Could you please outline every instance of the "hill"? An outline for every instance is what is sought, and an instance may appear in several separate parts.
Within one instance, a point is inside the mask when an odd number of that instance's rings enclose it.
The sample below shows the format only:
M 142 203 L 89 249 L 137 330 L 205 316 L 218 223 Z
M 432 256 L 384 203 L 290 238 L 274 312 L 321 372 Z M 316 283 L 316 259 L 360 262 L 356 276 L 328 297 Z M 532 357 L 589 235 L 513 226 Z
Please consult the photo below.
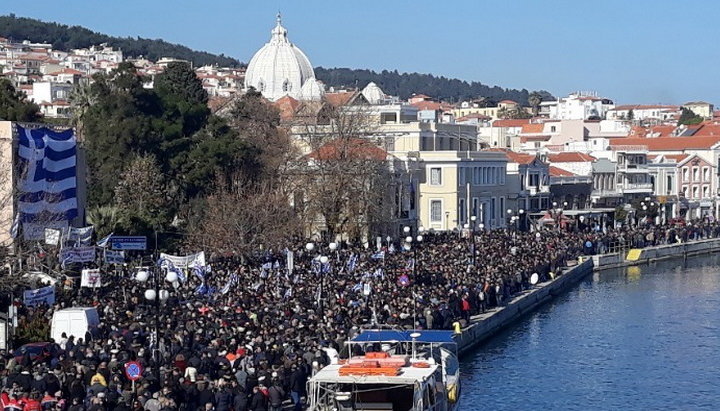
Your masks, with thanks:
M 337 87 L 363 87 L 370 82 L 375 82 L 385 93 L 406 99 L 414 93 L 425 94 L 439 100 L 456 102 L 484 97 L 497 102 L 507 98 L 526 105 L 530 93 L 527 89 L 517 90 L 485 85 L 479 82 L 469 82 L 457 79 L 447 78 L 443 76 L 438 77 L 431 74 L 409 73 L 400 73 L 396 70 L 392 71 L 385 70 L 378 72 L 362 69 L 335 68 L 327 69 L 320 67 L 315 69 L 315 76 L 327 85 Z M 546 100 L 554 99 L 552 95 L 546 91 L 537 91 Z
M 160 39 L 128 38 L 115 37 L 95 32 L 81 26 L 70 26 L 27 18 L 17 17 L 12 14 L 7 16 L 0 16 L 0 36 L 16 41 L 30 40 L 32 42 L 52 44 L 54 49 L 66 51 L 77 48 L 83 48 L 104 43 L 123 51 L 124 56 L 134 58 L 141 56 L 155 61 L 162 57 L 172 57 L 192 61 L 195 66 L 214 64 L 222 66 L 241 66 L 240 61 L 230 57 L 194 50 L 182 45 L 170 43 Z
M 185 46 L 170 43 L 160 39 L 128 38 L 115 37 L 95 32 L 81 26 L 71 26 L 10 15 L 0 17 L 0 36 L 16 41 L 29 40 L 33 42 L 52 44 L 54 49 L 66 51 L 77 48 L 83 48 L 104 43 L 122 50 L 125 57 L 136 58 L 142 56 L 154 61 L 162 57 L 171 57 L 192 61 L 196 67 L 213 64 L 228 67 L 236 67 L 244 65 L 238 60 L 228 56 L 193 50 Z M 315 71 L 316 77 L 330 87 L 363 87 L 370 82 L 376 82 L 386 93 L 406 99 L 413 93 L 422 93 L 437 99 L 454 102 L 484 97 L 496 102 L 505 99 L 510 99 L 526 105 L 530 93 L 525 89 L 519 90 L 485 85 L 479 82 L 470 82 L 430 74 L 410 73 L 400 73 L 396 70 L 377 72 L 365 69 L 331 68 L 317 67 Z M 545 91 L 539 91 L 544 100 L 552 99 L 552 95 Z

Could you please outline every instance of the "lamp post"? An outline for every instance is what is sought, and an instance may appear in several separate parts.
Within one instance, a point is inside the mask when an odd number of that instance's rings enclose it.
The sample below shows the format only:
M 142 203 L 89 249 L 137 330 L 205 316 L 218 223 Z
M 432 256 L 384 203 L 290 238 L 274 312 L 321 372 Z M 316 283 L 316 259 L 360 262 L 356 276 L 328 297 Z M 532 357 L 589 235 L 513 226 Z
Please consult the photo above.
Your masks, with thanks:
M 146 288 L 143 294 L 145 299 L 154 305 L 155 310 L 154 321 L 154 340 L 152 356 L 155 361 L 155 367 L 154 371 L 156 379 L 159 385 L 162 386 L 160 379 L 160 362 L 159 347 L 160 343 L 159 338 L 159 327 L 161 303 L 166 301 L 169 297 L 169 291 L 164 289 L 160 288 L 160 273 L 153 262 L 148 269 L 142 269 L 137 272 L 135 279 L 139 282 L 144 284 L 152 278 L 153 282 L 150 287 Z M 179 280 L 176 272 L 168 270 L 165 276 L 165 280 L 174 285 Z
M 520 231 L 525 231 L 525 218 L 526 218 L 525 214 L 525 210 L 521 208 L 521 209 L 518 210 L 519 218 Z
M 475 238 L 476 222 L 477 218 L 474 214 L 470 219 L 472 223 L 471 240 L 471 245 L 470 249 L 471 253 L 471 263 L 474 267 L 475 265 Z
M 513 212 L 512 209 L 508 208 L 507 210 L 508 218 L 508 228 L 511 229 L 513 224 L 514 220 L 512 216 Z
M 413 329 L 417 328 L 417 315 L 416 292 L 417 273 L 418 259 L 417 254 L 420 243 L 422 243 L 423 239 L 422 233 L 424 228 L 420 227 L 418 229 L 418 234 L 415 239 L 411 236 L 407 236 L 405 239 L 405 243 L 403 247 L 406 251 L 413 250 L 412 279 L 413 277 L 412 284 L 413 312 Z M 417 244 L 415 247 L 411 247 L 414 239 Z

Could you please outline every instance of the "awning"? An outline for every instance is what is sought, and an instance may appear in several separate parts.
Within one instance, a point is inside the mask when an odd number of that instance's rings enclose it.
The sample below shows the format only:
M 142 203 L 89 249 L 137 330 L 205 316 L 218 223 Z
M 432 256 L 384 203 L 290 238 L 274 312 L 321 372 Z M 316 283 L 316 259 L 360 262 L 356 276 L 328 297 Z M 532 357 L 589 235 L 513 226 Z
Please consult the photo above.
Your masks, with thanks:
M 453 337 L 453 331 L 435 330 L 382 330 L 367 330 L 350 340 L 352 343 L 401 342 L 412 342 L 413 338 L 409 335 L 416 332 L 421 335 L 415 339 L 416 342 L 433 344 L 456 343 Z

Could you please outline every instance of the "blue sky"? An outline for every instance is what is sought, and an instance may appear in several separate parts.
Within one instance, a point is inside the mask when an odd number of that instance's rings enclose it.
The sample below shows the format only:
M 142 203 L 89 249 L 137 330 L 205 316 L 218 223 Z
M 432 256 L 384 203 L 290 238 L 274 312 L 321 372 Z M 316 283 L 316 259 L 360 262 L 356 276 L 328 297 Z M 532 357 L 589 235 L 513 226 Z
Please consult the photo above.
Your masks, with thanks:
M 421 0 L 205 0 L 201 1 L 175 0 L 71 0 L 66 2 L 31 0 L 0 2 L 0 12 L 82 26 L 112 35 L 161 38 L 197 49 L 226 54 L 247 62 L 255 51 L 268 39 L 278 8 L 282 11 L 284 24 L 291 40 L 305 52 L 315 66 L 381 69 L 429 73 L 514 88 L 545 89 L 558 96 L 575 90 L 593 90 L 620 103 L 681 103 L 692 100 L 706 100 L 720 105 L 720 82 L 715 79 L 720 61 L 720 48 L 715 44 L 720 38 L 720 2 L 711 1 L 619 0 L 586 1 L 582 0 L 457 0 L 453 2 Z

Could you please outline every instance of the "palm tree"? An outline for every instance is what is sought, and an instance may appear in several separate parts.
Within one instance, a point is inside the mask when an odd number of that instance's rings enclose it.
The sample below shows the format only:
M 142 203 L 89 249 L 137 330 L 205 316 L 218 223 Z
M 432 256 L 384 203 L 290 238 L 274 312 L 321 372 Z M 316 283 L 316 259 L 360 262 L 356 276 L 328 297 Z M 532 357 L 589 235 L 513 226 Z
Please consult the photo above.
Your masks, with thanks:
M 532 107 L 533 111 L 533 115 L 536 116 L 538 115 L 539 106 L 542 102 L 542 96 L 537 92 L 532 92 L 528 97 L 528 102 L 531 107 Z
M 117 206 L 98 206 L 88 210 L 86 218 L 88 222 L 94 226 L 99 239 L 111 233 L 118 227 L 120 222 L 118 210 Z
M 90 84 L 80 84 L 73 89 L 70 95 L 71 111 L 72 111 L 71 124 L 75 127 L 78 140 L 83 141 L 84 121 L 85 116 L 89 109 L 97 100 L 97 96 L 92 92 Z

